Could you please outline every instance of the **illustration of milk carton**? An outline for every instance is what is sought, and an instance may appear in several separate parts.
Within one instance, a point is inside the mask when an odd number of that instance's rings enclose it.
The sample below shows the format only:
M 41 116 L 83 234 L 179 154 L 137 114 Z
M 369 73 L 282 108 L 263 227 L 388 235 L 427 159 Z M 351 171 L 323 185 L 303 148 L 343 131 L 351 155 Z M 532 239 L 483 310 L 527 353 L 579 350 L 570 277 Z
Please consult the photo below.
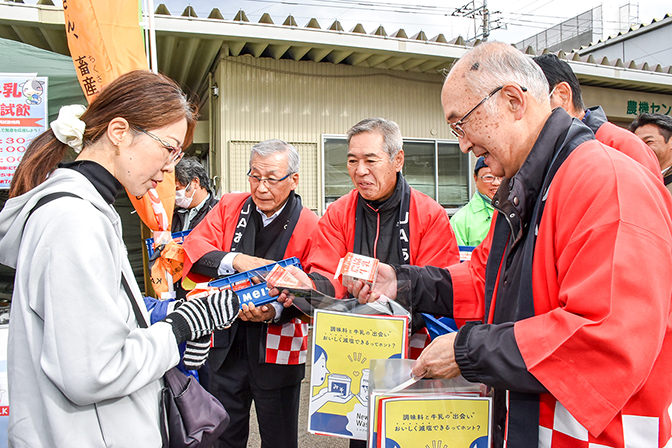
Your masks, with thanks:
M 331 374 L 328 378 L 328 387 L 331 392 L 335 392 L 344 397 L 350 396 L 351 384 L 351 379 L 349 376 L 340 374 Z

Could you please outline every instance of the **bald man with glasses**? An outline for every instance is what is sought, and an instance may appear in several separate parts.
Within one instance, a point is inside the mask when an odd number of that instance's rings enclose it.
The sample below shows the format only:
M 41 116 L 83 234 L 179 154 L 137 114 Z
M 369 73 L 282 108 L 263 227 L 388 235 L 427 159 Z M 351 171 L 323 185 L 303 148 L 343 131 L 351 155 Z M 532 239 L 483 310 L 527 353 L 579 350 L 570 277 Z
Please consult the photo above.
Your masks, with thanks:
M 276 302 L 258 307 L 244 305 L 239 318 L 229 329 L 216 332 L 208 363 L 208 390 L 222 402 L 231 416 L 231 423 L 218 442 L 217 447 L 247 447 L 250 406 L 254 402 L 263 447 L 292 448 L 297 446 L 300 383 L 305 371 L 308 327 L 297 318 L 297 311 L 293 308 L 285 309 Z M 293 146 L 276 138 L 252 146 L 247 175 L 251 193 L 232 193 L 224 195 L 216 206 L 185 240 L 185 275 L 192 280 L 198 282 L 256 268 L 289 257 L 298 257 L 304 266 L 311 246 L 311 235 L 319 220 L 314 212 L 303 206 L 300 197 L 295 193 L 299 180 L 299 154 Z
M 668 412 L 672 399 L 669 383 L 672 354 L 672 220 L 669 211 L 672 200 L 657 174 L 629 156 L 596 140 L 592 130 L 560 108 L 551 109 L 548 83 L 541 69 L 523 53 L 506 43 L 490 42 L 476 46 L 459 60 L 445 79 L 441 97 L 445 119 L 458 134 L 461 151 L 484 157 L 493 174 L 504 178 L 492 201 L 497 212 L 486 243 L 490 249 L 486 259 L 479 257 L 479 247 L 470 262 L 443 268 L 379 265 L 374 291 L 359 281 L 350 290 L 362 301 L 376 301 L 383 293 L 389 298 L 410 300 L 414 310 L 470 320 L 458 332 L 434 338 L 411 369 L 415 377 L 448 378 L 459 376 L 493 387 L 492 447 L 669 447 L 671 424 Z M 397 280 L 408 288 L 397 290 Z

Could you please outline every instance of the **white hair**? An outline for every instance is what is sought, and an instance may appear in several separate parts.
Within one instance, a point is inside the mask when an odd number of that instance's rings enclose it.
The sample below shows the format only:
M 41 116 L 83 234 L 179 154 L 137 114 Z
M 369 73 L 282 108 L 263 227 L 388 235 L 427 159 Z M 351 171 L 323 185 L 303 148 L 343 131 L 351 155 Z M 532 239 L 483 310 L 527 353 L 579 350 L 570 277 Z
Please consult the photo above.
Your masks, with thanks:
M 258 155 L 260 157 L 265 157 L 278 152 L 287 152 L 288 167 L 289 173 L 298 173 L 300 165 L 300 158 L 298 152 L 294 146 L 280 139 L 269 139 L 256 144 L 251 149 L 249 163 L 250 169 L 254 155 Z
M 516 84 L 527 89 L 528 94 L 541 103 L 549 103 L 548 95 L 549 89 L 547 80 L 542 70 L 533 60 L 511 45 L 500 42 L 487 42 L 477 46 L 458 61 L 456 65 L 465 66 L 465 80 L 474 92 L 484 97 L 497 87 L 508 84 Z M 496 102 L 489 101 L 484 104 L 491 112 L 496 106 Z

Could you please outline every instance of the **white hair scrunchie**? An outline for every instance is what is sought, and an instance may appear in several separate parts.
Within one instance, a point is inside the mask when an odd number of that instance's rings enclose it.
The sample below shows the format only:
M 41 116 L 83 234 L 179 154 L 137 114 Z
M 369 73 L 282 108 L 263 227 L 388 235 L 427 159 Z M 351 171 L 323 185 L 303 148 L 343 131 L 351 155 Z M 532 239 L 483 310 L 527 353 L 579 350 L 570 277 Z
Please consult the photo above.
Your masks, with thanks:
M 68 105 L 60 108 L 58 118 L 54 121 L 50 123 L 50 127 L 59 141 L 71 147 L 77 153 L 81 152 L 83 144 L 83 136 L 85 129 L 85 124 L 80 118 L 87 108 L 82 105 Z

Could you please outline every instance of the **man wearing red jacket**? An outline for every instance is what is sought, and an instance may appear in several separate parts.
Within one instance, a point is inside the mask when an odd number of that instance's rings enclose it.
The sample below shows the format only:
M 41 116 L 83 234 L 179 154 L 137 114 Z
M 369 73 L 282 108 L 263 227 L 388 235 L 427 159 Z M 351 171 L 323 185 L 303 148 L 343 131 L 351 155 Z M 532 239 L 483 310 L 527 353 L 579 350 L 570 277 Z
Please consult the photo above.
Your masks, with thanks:
M 585 109 L 580 85 L 574 73 L 568 63 L 560 59 L 555 54 L 546 54 L 532 58 L 541 68 L 549 84 L 551 108 L 561 107 L 571 116 L 580 120 L 593 131 L 597 140 L 627 155 L 641 164 L 663 181 L 655 152 L 632 132 L 607 121 L 605 113 L 599 105 Z M 453 276 L 467 276 L 482 289 L 485 280 L 478 273 L 483 272 L 490 248 L 491 234 L 472 253 L 469 261 L 452 270 Z
M 523 447 L 663 447 L 670 439 L 669 407 L 672 402 L 669 375 L 672 368 L 672 217 L 670 211 L 672 200 L 659 178 L 639 163 L 596 140 L 590 129 L 560 109 L 550 110 L 547 81 L 537 66 L 518 50 L 506 44 L 494 42 L 477 46 L 455 65 L 446 80 L 441 94 L 445 115 L 463 150 L 484 157 L 495 175 L 505 176 L 492 202 L 499 214 L 484 244 L 491 249 L 486 263 L 471 263 L 471 275 L 455 266 L 448 269 L 380 266 L 376 289 L 371 295 L 368 287 L 358 283 L 353 291 L 360 299 L 375 300 L 380 293 L 396 297 L 396 279 L 411 282 L 410 299 L 417 310 L 474 319 L 454 334 L 437 337 L 422 354 L 412 369 L 417 376 L 450 377 L 461 374 L 468 380 L 487 384 L 495 388 L 493 424 L 494 446 Z
M 403 264 L 445 266 L 459 262 L 459 254 L 456 241 L 445 210 L 434 200 L 409 186 L 401 173 L 404 162 L 403 141 L 399 127 L 395 122 L 379 118 L 368 118 L 359 122 L 348 131 L 347 167 L 355 189 L 329 206 L 319 222 L 309 259 L 310 277 L 318 290 L 339 298 L 344 297 L 347 291 L 334 276 L 339 260 L 349 252 L 370 256 L 390 264 Z M 411 356 L 416 356 L 425 345 L 427 337 L 424 329 L 411 338 Z M 420 330 L 423 326 L 421 316 L 413 315 L 413 330 Z M 351 440 L 350 446 L 366 446 L 363 442 Z
M 208 361 L 208 390 L 222 402 L 231 416 L 231 423 L 216 446 L 241 448 L 247 446 L 250 405 L 254 400 L 263 447 L 296 447 L 300 384 L 305 372 L 308 326 L 297 318 L 295 308 L 283 309 L 277 302 L 257 307 L 244 305 L 239 320 L 226 330 L 215 332 L 214 343 Z M 205 281 L 215 277 L 253 269 L 284 258 L 298 257 L 304 265 L 310 250 L 310 237 L 319 219 L 312 211 L 302 206 L 300 197 L 293 192 L 298 186 L 299 155 L 294 147 L 280 140 L 267 140 L 254 146 L 251 151 L 248 175 L 251 193 L 232 193 L 223 196 L 218 204 L 185 239 L 185 275 L 195 281 Z
M 622 152 L 640 163 L 656 175 L 662 177 L 655 152 L 637 137 L 633 132 L 608 122 L 605 113 L 600 105 L 585 109 L 580 84 L 569 64 L 553 54 L 545 54 L 533 58 L 536 64 L 540 66 L 548 82 L 549 86 L 551 108 L 561 107 L 571 116 L 580 120 L 593 131 L 597 140 Z
M 398 126 L 395 122 L 379 118 L 369 118 L 359 122 L 348 131 L 347 167 L 355 189 L 329 206 L 319 222 L 309 261 L 310 277 L 319 289 L 336 297 L 344 297 L 348 291 L 333 277 L 340 259 L 349 251 L 376 258 L 389 264 L 403 264 L 445 266 L 459 261 L 459 254 L 455 238 L 445 211 L 436 201 L 409 186 L 401 172 L 404 162 L 403 140 Z

